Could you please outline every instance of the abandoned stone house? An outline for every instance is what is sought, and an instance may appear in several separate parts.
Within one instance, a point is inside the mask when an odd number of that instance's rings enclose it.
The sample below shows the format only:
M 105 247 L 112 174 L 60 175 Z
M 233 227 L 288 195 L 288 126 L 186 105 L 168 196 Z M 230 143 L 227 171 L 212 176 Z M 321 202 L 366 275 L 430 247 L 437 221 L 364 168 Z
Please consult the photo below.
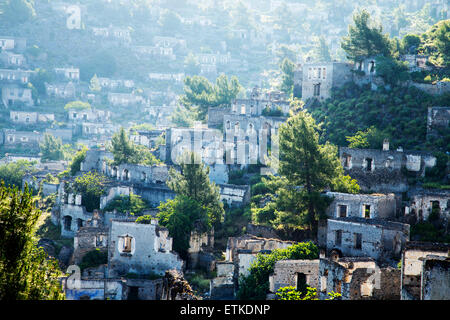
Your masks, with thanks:
M 68 120 L 71 121 L 76 122 L 80 121 L 87 122 L 108 122 L 111 116 L 111 112 L 109 111 L 94 109 L 90 109 L 78 110 L 70 109 L 68 112 Z
M 241 275 L 248 275 L 249 269 L 251 264 L 256 258 L 259 253 L 269 253 L 273 250 L 286 248 L 296 243 L 292 241 L 284 241 L 277 239 L 262 238 L 247 234 L 240 237 L 229 237 L 227 247 L 225 261 L 216 261 L 215 265 L 216 273 L 216 277 L 210 281 L 210 293 L 211 299 L 234 299 L 235 292 L 238 288 L 238 280 Z
M 97 210 L 90 219 L 86 221 L 85 225 L 78 230 L 74 237 L 74 249 L 71 261 L 74 264 L 78 265 L 82 262 L 83 258 L 87 253 L 95 250 L 99 250 L 101 252 L 107 253 L 108 249 L 108 228 L 103 225 L 103 222 Z
M 450 244 L 438 243 L 416 242 L 408 242 L 402 252 L 401 269 L 401 300 L 448 300 L 450 297 L 450 275 L 449 264 L 448 260 L 450 255 Z
M 47 128 L 44 132 L 62 140 L 62 142 L 66 143 L 70 143 L 72 142 L 73 134 L 74 134 L 73 129 L 69 127 L 70 128 L 57 128 L 59 127 L 51 128 Z
M 400 300 L 400 270 L 390 267 L 379 267 L 375 261 L 371 258 L 365 257 L 345 257 L 343 258 L 335 257 L 332 259 L 320 258 L 318 277 L 319 286 L 318 290 L 320 299 L 327 299 L 330 292 L 340 293 L 342 300 Z
M 188 152 L 194 152 L 210 169 L 210 179 L 218 184 L 222 184 L 228 182 L 228 170 L 224 162 L 224 154 L 223 137 L 219 130 L 197 127 L 193 128 L 170 128 L 166 130 L 166 144 L 160 150 L 160 158 L 168 164 L 180 163 Z
M 14 85 L 7 86 L 2 86 L 1 94 L 3 105 L 7 108 L 17 104 L 22 104 L 29 107 L 34 105 L 34 102 L 32 98 L 32 93 L 31 89 L 18 86 Z
M 326 223 L 326 227 L 321 226 L 318 233 L 319 245 L 323 246 L 326 240 L 326 250 L 328 254 L 332 254 L 336 253 L 343 257 L 370 257 L 378 261 L 390 261 L 399 257 L 402 249 L 407 241 L 409 241 L 410 230 L 410 226 L 406 224 L 379 219 L 368 219 L 360 217 L 348 217 L 344 218 L 329 218 Z
M 122 88 L 130 88 L 128 89 L 134 88 L 135 84 L 133 80 L 127 79 L 113 79 L 105 77 L 98 77 L 98 82 L 102 89 L 115 90 L 113 89 Z
M 302 93 L 302 99 L 305 101 L 312 98 L 317 99 L 321 101 L 331 97 L 331 89 L 338 88 L 347 82 L 352 81 L 352 71 L 351 73 L 352 66 L 346 63 L 334 62 L 330 62 L 328 63 L 305 63 L 303 66 L 302 83 L 301 81 Z
M 27 46 L 27 42 L 25 38 L 6 36 L 0 36 L 0 49 L 3 51 L 9 51 L 24 52 Z
M 47 114 L 35 112 L 31 111 L 32 112 L 24 111 L 12 111 L 11 109 L 10 114 L 10 119 L 13 123 L 30 124 L 35 124 L 39 122 L 51 122 L 55 120 L 55 118 L 54 114 Z
M 429 56 L 424 55 L 412 54 L 406 54 L 402 56 L 401 55 L 401 60 L 406 62 L 408 64 L 409 72 L 419 72 L 423 70 L 428 70 L 432 68 L 428 66 L 427 65 L 427 61 L 428 63 Z
M 134 273 L 142 276 L 151 274 L 164 275 L 167 270 L 174 269 L 180 272 L 183 268 L 184 262 L 176 253 L 172 252 L 172 240 L 167 229 L 159 226 L 154 219 L 151 224 L 141 224 L 137 223 L 133 220 L 126 221 L 113 219 L 109 233 L 108 254 L 108 278 L 122 276 L 127 274 Z
M 450 122 L 450 107 L 428 107 L 427 126 L 427 137 L 439 136 L 439 133 L 441 130 L 444 136 L 446 131 L 448 133 Z
M 142 96 L 136 95 L 133 93 L 115 93 L 109 92 L 107 98 L 109 103 L 113 106 L 120 106 L 125 107 L 130 106 L 141 105 L 147 103 L 146 98 L 145 100 Z
M 220 200 L 227 204 L 230 207 L 240 207 L 244 206 L 250 202 L 250 185 L 236 185 L 222 184 L 219 185 L 220 189 Z
M 76 93 L 77 93 L 75 85 L 72 81 L 67 82 L 69 83 L 45 83 L 45 87 L 47 96 L 52 97 L 64 99 L 72 99 L 76 97 Z
M 65 68 L 54 68 L 54 71 L 56 75 L 58 75 L 62 76 L 66 80 L 78 82 L 80 79 L 80 72 L 79 68 L 72 67 L 69 67 Z
M 409 205 L 404 208 L 406 215 L 410 214 L 416 217 L 416 221 L 425 221 L 430 218 L 430 214 L 434 211 L 435 215 L 435 220 L 440 220 L 444 223 L 450 221 L 450 190 L 417 190 L 410 193 L 410 198 Z
M 333 192 L 327 192 L 326 195 L 334 200 L 327 209 L 327 216 L 335 218 L 356 217 L 360 217 L 368 219 L 372 219 L 376 218 L 383 219 L 393 219 L 396 215 L 397 200 L 394 194 L 352 194 Z
M 3 145 L 6 147 L 21 147 L 19 146 L 35 149 L 39 148 L 39 143 L 43 140 L 43 134 L 35 131 L 17 131 L 14 129 L 3 129 Z
M 26 66 L 26 59 L 24 55 L 20 54 L 13 53 L 8 51 L 3 51 L 1 52 L 0 53 L 0 63 L 3 68 L 25 68 Z
M 262 238 L 250 235 L 245 235 L 240 237 L 230 237 L 228 240 L 225 260 L 235 264 L 235 280 L 242 274 L 247 276 L 251 263 L 255 260 L 258 253 L 267 253 L 276 249 L 284 249 L 296 243 L 292 241 L 285 241 L 278 239 L 272 239 Z
M 168 81 L 176 83 L 182 83 L 184 79 L 185 75 L 184 73 L 149 73 L 148 76 L 149 80 Z
M 133 51 L 140 55 L 148 57 L 150 56 L 150 57 L 158 59 L 167 59 L 171 61 L 172 61 L 176 60 L 176 56 L 174 52 L 173 48 L 169 47 L 151 46 L 145 46 L 139 45 L 141 46 L 133 46 Z
M 280 260 L 275 263 L 273 274 L 269 276 L 269 289 L 272 294 L 276 293 L 280 288 L 289 286 L 303 292 L 307 286 L 314 288 L 319 289 L 319 259 L 313 260 Z
M 25 70 L 4 69 L 0 69 L 0 81 L 1 83 L 14 84 L 24 85 L 28 83 L 30 76 L 34 73 L 33 71 Z
M 362 191 L 389 192 L 399 193 L 407 191 L 408 187 L 406 178 L 402 172 L 405 168 L 406 171 L 423 177 L 427 168 L 433 168 L 436 164 L 436 159 L 431 153 L 415 151 L 403 151 L 403 149 L 393 150 L 389 150 L 389 142 L 385 140 L 382 150 L 372 149 L 355 149 L 344 147 L 339 148 L 339 156 L 345 172 L 358 181 Z

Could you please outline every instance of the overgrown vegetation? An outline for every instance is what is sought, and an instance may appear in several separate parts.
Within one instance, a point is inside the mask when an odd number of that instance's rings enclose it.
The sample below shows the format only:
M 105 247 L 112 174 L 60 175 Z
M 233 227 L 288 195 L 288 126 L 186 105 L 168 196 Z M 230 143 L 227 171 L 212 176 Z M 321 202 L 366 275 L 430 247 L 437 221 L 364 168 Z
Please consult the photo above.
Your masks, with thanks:
M 278 249 L 274 250 L 269 254 L 258 254 L 256 260 L 251 265 L 249 269 L 249 276 L 239 278 L 239 289 L 237 293 L 237 298 L 240 300 L 265 300 L 269 289 L 269 276 L 274 270 L 275 263 L 280 260 L 293 259 L 306 259 L 310 260 L 318 258 L 319 252 L 317 246 L 310 242 L 305 243 L 299 243 L 291 246 L 285 249 Z

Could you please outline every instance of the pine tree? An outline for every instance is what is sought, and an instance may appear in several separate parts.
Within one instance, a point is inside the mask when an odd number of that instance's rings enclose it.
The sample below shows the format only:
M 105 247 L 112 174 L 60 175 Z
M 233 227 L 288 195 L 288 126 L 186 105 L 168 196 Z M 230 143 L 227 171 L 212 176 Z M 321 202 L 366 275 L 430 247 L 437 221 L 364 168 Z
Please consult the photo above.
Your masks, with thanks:
M 27 187 L 22 193 L 17 187 L 13 188 L 7 187 L 2 183 L 0 189 L 0 300 L 59 300 L 64 298 L 58 279 L 61 274 L 54 260 L 48 260 L 44 251 L 36 246 L 37 240 L 35 236 L 36 223 L 40 214 L 34 204 L 35 200 Z
M 219 189 L 209 178 L 209 168 L 204 166 L 194 153 L 188 153 L 184 155 L 183 160 L 180 165 L 181 173 L 180 173 L 173 169 L 170 170 L 170 179 L 168 183 L 169 188 L 173 190 L 178 195 L 185 196 L 198 202 L 201 206 L 209 209 L 210 219 L 212 224 L 218 224 L 221 220 L 224 213 L 223 204 L 220 200 L 220 194 Z
M 382 33 L 382 25 L 376 26 L 370 18 L 370 14 L 366 10 L 362 10 L 353 16 L 354 24 L 349 26 L 349 32 L 347 37 L 343 37 L 341 44 L 342 49 L 345 51 L 348 59 L 355 62 L 364 60 L 365 58 L 378 55 L 389 56 L 391 50 L 389 37 Z
M 332 185 L 335 178 L 339 176 L 342 167 L 337 157 L 337 148 L 327 143 L 323 145 L 319 144 L 319 140 L 318 127 L 312 117 L 306 111 L 300 110 L 295 115 L 291 114 L 286 123 L 280 127 L 280 150 L 279 173 L 287 178 L 290 185 L 300 187 L 299 191 L 302 201 L 306 204 L 305 209 L 307 218 L 306 220 L 312 229 L 316 227 L 316 220 L 319 216 L 322 206 L 320 193 L 328 186 Z

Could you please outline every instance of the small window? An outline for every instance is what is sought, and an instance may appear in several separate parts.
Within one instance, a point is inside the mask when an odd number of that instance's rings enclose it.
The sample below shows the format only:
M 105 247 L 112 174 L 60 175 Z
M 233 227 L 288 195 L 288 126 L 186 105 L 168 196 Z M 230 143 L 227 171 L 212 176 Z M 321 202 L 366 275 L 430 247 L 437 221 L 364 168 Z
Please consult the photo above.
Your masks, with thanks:
M 347 205 L 338 205 L 338 217 L 345 218 L 343 217 L 347 217 Z
M 320 86 L 322 85 L 318 84 L 315 84 L 314 87 L 314 96 L 320 96 Z
M 366 158 L 366 164 L 367 162 L 366 170 L 368 171 L 372 171 L 372 165 L 373 159 L 369 158 Z
M 362 234 L 360 233 L 355 233 L 354 236 L 354 248 L 356 249 L 360 249 L 358 250 L 362 249 Z
M 335 243 L 338 247 L 339 246 L 342 244 L 342 230 L 336 230 L 335 233 Z
M 125 253 L 131 253 L 131 251 L 132 237 L 128 236 L 125 236 L 123 239 L 123 243 L 122 252 Z
M 366 204 L 364 204 L 363 207 L 363 217 L 367 219 L 370 219 L 371 217 L 371 206 Z

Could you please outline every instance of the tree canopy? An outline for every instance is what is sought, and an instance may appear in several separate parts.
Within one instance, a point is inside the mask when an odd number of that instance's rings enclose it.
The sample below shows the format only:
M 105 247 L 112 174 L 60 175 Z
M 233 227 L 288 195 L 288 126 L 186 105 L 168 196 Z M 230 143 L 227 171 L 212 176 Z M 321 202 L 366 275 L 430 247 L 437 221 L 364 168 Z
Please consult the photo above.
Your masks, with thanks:
M 181 96 L 180 103 L 190 111 L 195 113 L 198 120 L 204 120 L 207 114 L 209 107 L 216 107 L 221 106 L 230 107 L 232 100 L 236 98 L 241 89 L 238 79 L 234 76 L 229 80 L 227 76 L 221 74 L 216 80 L 214 85 L 209 82 L 205 77 L 199 76 L 186 77 L 184 81 L 185 84 L 184 89 L 184 95 Z
M 2 182 L 0 189 L 0 235 L 0 300 L 60 300 L 65 299 L 58 278 L 62 275 L 55 260 L 48 259 L 43 249 L 37 247 L 37 240 L 35 236 L 36 226 L 40 213 L 35 206 L 35 200 L 27 188 L 22 192 L 17 187 L 13 188 L 6 187 Z
M 365 9 L 356 13 L 353 18 L 354 22 L 354 25 L 350 25 L 348 35 L 342 39 L 341 44 L 342 49 L 346 52 L 347 58 L 352 61 L 361 61 L 368 57 L 380 55 L 386 56 L 390 56 L 391 48 L 389 37 L 388 35 L 383 34 L 381 25 L 377 25 L 371 20 L 370 15 Z

